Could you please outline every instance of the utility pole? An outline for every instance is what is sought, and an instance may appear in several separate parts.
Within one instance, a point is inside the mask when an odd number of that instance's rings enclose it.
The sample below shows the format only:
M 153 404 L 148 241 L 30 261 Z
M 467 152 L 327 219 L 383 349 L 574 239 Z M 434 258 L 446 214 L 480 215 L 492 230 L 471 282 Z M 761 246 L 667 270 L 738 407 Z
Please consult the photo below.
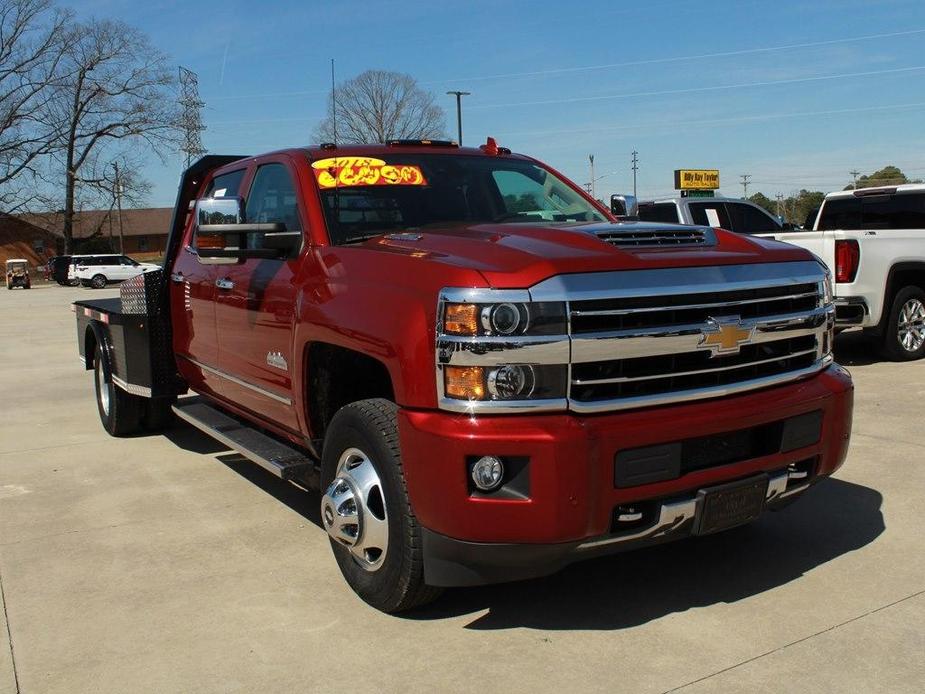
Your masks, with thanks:
M 458 144 L 462 147 L 462 127 L 461 104 L 461 100 L 462 96 L 467 96 L 472 94 L 464 91 L 448 91 L 446 95 L 455 95 L 456 99 L 457 120 L 458 132 Z
M 781 206 L 783 199 L 783 195 L 779 192 L 776 196 L 776 212 L 778 217 L 781 218 Z
M 186 68 L 178 66 L 179 75 L 180 93 L 179 103 L 182 107 L 182 114 L 180 120 L 180 128 L 183 134 L 183 142 L 180 149 L 186 154 L 186 168 L 189 168 L 193 157 L 197 158 L 206 152 L 202 143 L 201 134 L 205 127 L 202 123 L 201 110 L 204 105 L 199 96 L 197 74 Z
M 594 163 L 594 155 L 590 153 L 589 157 L 590 167 L 590 179 L 589 193 L 593 199 L 595 196 L 595 186 Z
M 747 189 L 749 184 L 747 179 L 751 178 L 751 175 L 747 174 L 740 175 L 742 180 L 743 192 L 743 198 L 747 199 Z
M 637 197 L 637 183 L 638 159 L 638 153 L 635 149 L 632 152 L 632 160 L 633 182 L 633 193 L 634 197 Z
M 849 171 L 849 174 L 852 175 L 853 179 L 853 189 L 857 189 L 857 181 L 858 177 L 860 174 L 860 172 L 856 170 Z
M 113 162 L 113 166 L 115 171 L 114 190 L 117 205 L 119 226 L 120 243 L 119 250 L 120 254 L 125 254 L 123 224 L 121 203 L 122 187 L 119 172 L 118 162 Z

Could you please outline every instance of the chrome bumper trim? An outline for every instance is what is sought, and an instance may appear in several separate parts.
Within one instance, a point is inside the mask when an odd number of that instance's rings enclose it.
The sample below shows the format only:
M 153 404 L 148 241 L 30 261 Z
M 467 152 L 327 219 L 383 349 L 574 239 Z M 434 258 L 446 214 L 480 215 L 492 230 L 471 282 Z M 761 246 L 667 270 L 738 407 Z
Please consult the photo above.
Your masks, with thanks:
M 655 522 L 647 528 L 614 536 L 610 535 L 593 539 L 580 544 L 577 548 L 577 552 L 593 550 L 603 547 L 645 540 L 655 540 L 677 534 L 687 525 L 692 523 L 696 517 L 699 503 L 696 493 L 692 498 L 664 503 L 660 506 L 658 516 Z M 798 479 L 785 471 L 770 477 L 765 499 L 766 504 L 781 500 L 803 492 L 811 485 L 807 483 L 787 489 L 788 483 L 791 479 Z

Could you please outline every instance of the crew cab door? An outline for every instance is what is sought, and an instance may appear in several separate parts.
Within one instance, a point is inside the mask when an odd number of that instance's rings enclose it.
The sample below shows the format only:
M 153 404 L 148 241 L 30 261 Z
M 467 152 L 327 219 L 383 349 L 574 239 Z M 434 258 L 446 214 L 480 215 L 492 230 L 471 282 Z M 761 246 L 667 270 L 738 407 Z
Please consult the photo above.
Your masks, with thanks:
M 225 399 L 275 425 L 298 432 L 298 422 L 295 414 L 292 373 L 294 368 L 293 341 L 296 289 L 294 280 L 298 258 L 283 259 L 246 259 L 233 266 L 220 266 L 216 281 L 216 318 L 219 347 L 219 367 L 225 375 L 223 394 Z M 287 232 L 302 233 L 305 214 L 297 195 L 296 172 L 287 156 L 260 158 L 244 194 L 246 205 L 245 215 L 248 222 L 285 224 Z M 261 239 L 255 234 L 248 241 L 248 247 L 260 247 Z
M 213 261 L 200 258 L 195 249 L 195 227 L 190 214 L 182 243 L 170 271 L 170 292 L 173 344 L 180 373 L 194 391 L 207 394 L 220 395 L 222 391 L 220 373 L 218 369 L 218 339 L 216 327 L 216 280 L 219 270 L 228 266 L 218 265 Z M 214 177 L 206 190 L 204 197 L 236 196 L 247 169 L 242 169 Z

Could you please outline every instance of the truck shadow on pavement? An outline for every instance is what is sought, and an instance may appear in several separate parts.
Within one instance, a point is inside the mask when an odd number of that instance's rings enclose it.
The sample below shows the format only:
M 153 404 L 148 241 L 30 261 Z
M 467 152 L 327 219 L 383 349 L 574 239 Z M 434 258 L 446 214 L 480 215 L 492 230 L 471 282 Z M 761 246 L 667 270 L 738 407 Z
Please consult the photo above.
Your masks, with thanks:
M 440 619 L 489 610 L 465 626 L 469 629 L 493 630 L 523 627 L 550 630 L 613 630 L 638 626 L 671 614 L 719 603 L 732 603 L 789 583 L 820 565 L 868 545 L 885 530 L 881 509 L 882 495 L 873 489 L 836 479 L 828 479 L 808 492 L 807 497 L 776 513 L 769 513 L 751 525 L 707 537 L 695 538 L 575 564 L 550 577 L 512 584 L 450 590 L 433 605 L 403 616 L 410 619 Z
M 435 604 L 398 616 L 410 620 L 438 620 L 487 611 L 465 626 L 471 630 L 495 630 L 524 627 L 549 630 L 612 630 L 634 627 L 686 610 L 721 603 L 732 603 L 787 584 L 815 568 L 873 542 L 886 529 L 881 511 L 882 495 L 874 489 L 832 478 L 819 483 L 798 501 L 777 513 L 768 513 L 751 525 L 714 535 L 690 539 L 574 564 L 551 576 L 524 582 L 448 590 Z M 323 532 L 319 511 L 320 493 L 296 488 L 192 428 L 181 425 L 166 434 L 180 448 L 206 454 L 220 453 L 217 460 L 318 527 L 305 532 Z
M 858 330 L 837 335 L 834 344 L 834 353 L 836 362 L 845 366 L 864 366 L 874 364 L 882 361 L 877 352 L 877 346 L 873 340 L 865 336 Z

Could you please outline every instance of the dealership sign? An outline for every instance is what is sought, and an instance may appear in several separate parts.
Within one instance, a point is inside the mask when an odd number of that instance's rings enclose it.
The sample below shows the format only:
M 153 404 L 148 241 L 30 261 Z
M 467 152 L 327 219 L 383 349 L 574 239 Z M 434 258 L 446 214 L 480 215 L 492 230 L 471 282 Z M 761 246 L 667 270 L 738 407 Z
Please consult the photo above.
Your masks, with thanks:
M 719 170 L 684 169 L 674 171 L 675 190 L 715 190 L 719 188 Z

